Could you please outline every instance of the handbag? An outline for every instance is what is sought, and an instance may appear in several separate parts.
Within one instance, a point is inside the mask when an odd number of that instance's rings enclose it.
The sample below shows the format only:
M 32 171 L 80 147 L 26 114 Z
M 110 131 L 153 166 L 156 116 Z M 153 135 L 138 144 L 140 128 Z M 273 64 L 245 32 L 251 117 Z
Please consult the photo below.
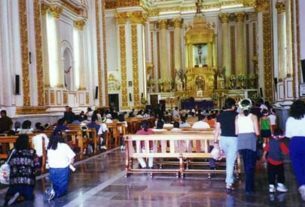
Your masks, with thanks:
M 220 148 L 219 144 L 215 143 L 213 148 L 210 153 L 212 158 L 216 160 L 220 160 L 224 157 L 224 153 L 223 152 Z
M 8 185 L 10 180 L 9 181 L 10 177 L 10 167 L 9 162 L 11 158 L 15 151 L 15 148 L 11 153 L 9 157 L 6 162 L 2 165 L 1 164 L 0 171 L 0 183 L 3 184 Z

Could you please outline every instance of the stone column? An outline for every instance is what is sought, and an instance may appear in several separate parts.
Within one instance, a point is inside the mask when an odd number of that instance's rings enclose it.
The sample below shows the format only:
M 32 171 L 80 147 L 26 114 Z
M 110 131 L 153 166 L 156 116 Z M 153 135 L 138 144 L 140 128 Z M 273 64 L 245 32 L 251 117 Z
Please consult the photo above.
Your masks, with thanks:
M 126 59 L 127 53 L 127 47 L 126 43 L 127 43 L 126 39 L 127 35 L 126 23 L 128 16 L 127 18 L 127 13 L 122 12 L 124 13 L 122 13 L 117 14 L 118 31 L 119 35 L 119 44 L 118 42 L 119 48 L 119 54 L 120 60 L 119 58 L 119 63 L 121 78 L 121 101 L 122 105 L 121 109 L 125 110 L 130 108 L 129 107 L 128 100 L 129 99 L 128 88 L 127 67 L 127 57 Z
M 236 13 L 237 26 L 236 30 L 237 34 L 237 39 L 236 44 L 237 42 L 236 55 L 236 75 L 245 75 L 246 73 L 246 69 L 245 62 L 246 64 L 245 47 L 245 22 L 244 24 L 245 17 L 245 13 Z
M 168 25 L 167 24 L 167 20 L 162 20 L 160 21 L 159 22 L 159 35 L 160 33 L 159 39 L 160 57 L 160 76 L 162 80 L 170 80 L 171 78 L 171 76 L 170 71 L 168 67 L 168 63 L 169 59 L 167 54 L 168 50 L 167 44 L 168 46 L 167 35 L 167 29 Z
M 83 20 L 79 20 L 74 22 L 74 26 L 78 31 L 78 46 L 79 52 L 78 50 L 79 57 L 74 57 L 75 59 L 77 58 L 79 62 L 78 69 L 76 69 L 80 72 L 77 74 L 79 77 L 79 86 L 78 90 L 86 90 L 86 73 L 84 63 L 84 55 L 83 50 L 84 46 L 83 41 L 84 43 L 84 37 L 83 30 L 86 22 Z
M 63 87 L 64 85 L 64 73 L 62 65 L 63 59 L 62 55 L 61 54 L 59 36 L 60 38 L 59 23 L 59 19 L 63 10 L 61 7 L 57 6 L 50 6 L 49 11 L 51 15 L 55 18 L 56 24 L 56 29 L 55 33 L 57 42 L 57 48 L 56 46 L 57 54 L 57 66 L 56 70 L 57 74 L 57 82 L 56 86 L 59 87 Z M 51 67 L 50 72 L 54 72 L 54 71 Z
M 47 18 L 48 6 L 44 4 L 42 4 L 41 9 L 42 19 L 41 24 L 42 22 L 42 39 L 43 59 L 43 65 L 44 85 L 46 88 L 50 87 L 49 71 L 48 48 L 47 30 Z
M 174 20 L 174 66 L 175 70 L 180 70 L 181 68 L 181 36 L 182 20 L 181 18 L 177 18 L 175 19 Z
M 221 23 L 222 39 L 222 68 L 225 69 L 225 77 L 228 79 L 230 77 L 231 73 L 231 55 L 230 50 L 229 31 L 229 16 L 227 13 L 223 13 L 219 15 L 219 18 L 222 24 Z
M 277 13 L 278 31 L 277 29 L 278 41 L 278 61 L 279 79 L 283 79 L 282 80 L 286 77 L 287 73 L 286 66 L 287 61 L 286 52 L 286 22 L 285 17 L 286 19 L 285 8 L 285 4 L 282 2 L 277 2 L 276 5 Z

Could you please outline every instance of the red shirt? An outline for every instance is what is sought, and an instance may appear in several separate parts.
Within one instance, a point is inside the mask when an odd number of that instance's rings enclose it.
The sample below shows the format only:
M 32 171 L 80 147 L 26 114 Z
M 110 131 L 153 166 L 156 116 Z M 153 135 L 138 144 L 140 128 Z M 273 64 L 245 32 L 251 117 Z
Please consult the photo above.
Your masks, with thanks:
M 288 148 L 284 143 L 280 143 L 280 148 L 282 153 L 286 155 L 289 153 L 289 149 Z M 268 157 L 267 160 L 270 164 L 275 165 L 279 165 L 283 164 L 283 161 L 274 160 Z M 266 144 L 265 149 L 264 147 L 264 151 L 268 152 L 269 150 L 269 144 Z

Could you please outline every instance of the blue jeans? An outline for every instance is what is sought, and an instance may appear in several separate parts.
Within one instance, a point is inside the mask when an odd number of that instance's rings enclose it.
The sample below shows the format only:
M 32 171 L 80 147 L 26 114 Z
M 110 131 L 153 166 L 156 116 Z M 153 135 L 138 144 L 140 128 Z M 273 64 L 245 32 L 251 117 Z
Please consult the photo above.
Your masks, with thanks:
M 255 175 L 256 159 L 256 152 L 252 150 L 247 149 L 243 149 L 239 151 L 242 156 L 244 165 L 245 177 L 245 190 L 247 193 L 251 193 L 254 192 L 254 179 Z
M 5 197 L 7 199 L 8 199 L 13 196 L 18 192 L 19 192 L 21 196 L 23 196 L 25 200 L 33 200 L 34 198 L 34 193 L 33 195 L 34 187 L 35 186 L 29 185 L 19 185 L 15 184 L 17 185 L 10 185 Z
M 297 182 L 298 186 L 300 186 L 305 185 L 305 141 L 305 137 L 293 137 L 290 141 L 289 145 L 289 149 L 290 157 L 292 165 L 293 170 L 296 177 Z
M 50 179 L 52 183 L 54 191 L 55 191 L 55 197 L 57 198 L 62 196 L 66 194 L 68 190 L 68 185 L 70 172 L 69 167 L 65 167 L 67 168 L 50 168 L 49 171 Z
M 220 147 L 222 151 L 223 149 L 226 159 L 226 184 L 228 185 L 232 185 L 234 181 L 234 167 L 237 156 L 237 151 L 238 153 L 237 146 L 237 137 L 231 137 L 221 136 L 220 139 Z

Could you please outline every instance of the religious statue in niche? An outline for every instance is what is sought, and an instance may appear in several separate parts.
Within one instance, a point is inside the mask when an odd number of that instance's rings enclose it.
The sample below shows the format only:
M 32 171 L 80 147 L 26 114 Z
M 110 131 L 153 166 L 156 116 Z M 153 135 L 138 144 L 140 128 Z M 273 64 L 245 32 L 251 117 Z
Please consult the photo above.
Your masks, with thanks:
M 207 54 L 208 50 L 207 44 L 196 44 L 198 45 L 194 45 L 193 48 L 194 59 L 195 67 L 201 67 L 207 64 L 206 62 L 207 58 Z
M 64 70 L 64 84 L 66 89 L 68 90 L 72 90 L 71 81 L 71 74 L 72 66 L 69 66 L 68 68 Z
M 197 77 L 195 82 L 197 91 L 204 91 L 205 86 L 205 82 L 203 77 L 201 76 L 199 76 Z

